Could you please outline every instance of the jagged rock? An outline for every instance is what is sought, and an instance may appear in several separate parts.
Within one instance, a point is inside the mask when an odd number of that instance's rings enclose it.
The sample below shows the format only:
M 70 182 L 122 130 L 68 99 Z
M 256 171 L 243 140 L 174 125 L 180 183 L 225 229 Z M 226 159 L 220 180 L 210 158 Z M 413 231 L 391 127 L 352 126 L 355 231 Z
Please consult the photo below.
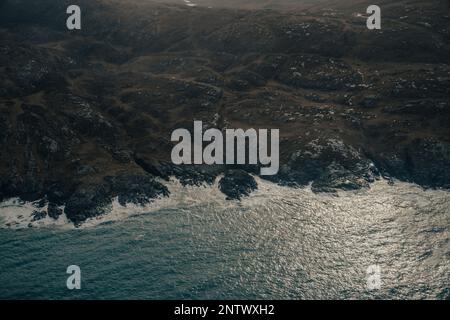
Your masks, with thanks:
M 111 206 L 111 200 L 110 189 L 107 184 L 102 183 L 100 184 L 92 184 L 84 186 L 79 186 L 66 202 L 65 212 L 69 220 L 71 220 L 74 224 L 78 225 L 87 219 L 93 217 L 106 213 Z
M 33 211 L 31 215 L 33 217 L 32 220 L 32 221 L 36 221 L 44 219 L 47 215 L 47 212 L 45 211 Z
M 352 172 L 341 167 L 336 165 L 334 166 L 330 166 L 325 173 L 313 182 L 311 187 L 313 192 L 332 192 L 338 190 L 358 190 L 364 188 L 369 188 L 369 182 L 362 177 L 357 175 Z
M 240 199 L 244 196 L 248 196 L 251 192 L 257 189 L 257 184 L 255 180 L 251 175 L 246 172 L 242 170 L 228 170 L 223 178 L 219 182 L 219 187 L 222 192 L 226 195 L 228 200 L 236 199 Z
M 58 183 L 50 183 L 46 191 L 46 195 L 49 202 L 50 203 L 48 204 L 53 203 L 57 205 L 64 205 L 67 199 L 71 196 L 74 191 L 70 183 L 56 182 Z
M 56 220 L 58 219 L 60 215 L 62 215 L 63 212 L 62 209 L 58 208 L 59 207 L 55 204 L 50 202 L 48 205 L 47 210 L 48 216 Z
M 318 181 L 317 183 L 321 185 L 329 183 L 332 189 L 339 185 L 345 188 L 358 187 L 367 185 L 362 181 L 356 182 L 354 181 L 361 179 L 366 181 L 373 180 L 375 175 L 377 174 L 371 161 L 367 158 L 358 150 L 339 139 L 335 138 L 330 138 L 325 140 L 318 139 L 310 141 L 303 148 L 292 154 L 287 164 L 288 172 L 282 171 L 280 175 L 282 179 L 301 185 L 306 185 L 312 181 Z M 343 183 L 347 180 L 355 182 L 352 183 Z
M 152 199 L 162 196 L 168 196 L 169 192 L 167 188 L 152 177 L 148 175 L 123 174 L 118 176 L 107 176 L 102 183 L 79 186 L 71 196 L 65 202 L 65 212 L 69 220 L 78 225 L 88 218 L 104 214 L 110 210 L 113 198 L 117 197 L 120 204 L 124 206 L 128 203 L 133 203 L 143 205 L 152 201 Z M 59 212 L 56 206 L 52 204 L 52 216 L 58 216 Z
M 155 176 L 160 177 L 167 181 L 168 180 L 169 180 L 170 173 L 167 172 L 167 168 L 164 166 L 159 165 L 161 164 L 154 163 L 151 159 L 147 159 L 141 155 L 135 155 L 135 160 L 136 164 L 140 166 L 143 170 Z
M 117 196 L 120 204 L 124 206 L 128 203 L 131 203 L 143 205 L 149 203 L 153 199 L 159 197 L 165 197 L 169 196 L 169 192 L 167 188 L 152 177 L 148 175 L 133 175 L 126 174 L 113 177 L 106 177 L 105 180 L 109 183 L 111 190 L 111 196 Z
M 41 208 L 45 207 L 46 203 L 46 200 L 45 199 L 41 199 L 33 203 L 33 205 L 39 208 Z

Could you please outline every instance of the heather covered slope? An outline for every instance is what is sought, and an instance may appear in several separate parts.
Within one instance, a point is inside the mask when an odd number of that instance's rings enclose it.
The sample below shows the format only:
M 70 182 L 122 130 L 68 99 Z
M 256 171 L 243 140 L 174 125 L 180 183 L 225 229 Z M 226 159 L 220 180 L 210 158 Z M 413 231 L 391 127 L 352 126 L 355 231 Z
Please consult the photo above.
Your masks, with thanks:
M 381 176 L 414 182 L 427 187 L 450 187 L 450 15 L 448 1 L 415 1 L 381 2 L 383 17 L 382 31 L 369 31 L 365 26 L 366 1 L 333 1 L 304 10 L 267 10 L 250 4 L 246 9 L 209 7 L 205 4 L 190 8 L 181 2 L 165 3 L 109 0 L 79 1 L 83 14 L 82 31 L 69 31 L 65 28 L 66 8 L 70 1 L 10 1 L 2 2 L 0 13 L 0 145 L 0 198 L 16 196 L 33 200 L 44 198 L 54 204 L 65 204 L 69 218 L 76 222 L 97 214 L 117 195 L 122 202 L 143 203 L 156 196 L 168 195 L 168 190 L 156 178 L 178 177 L 185 183 L 211 182 L 219 173 L 226 172 L 221 188 L 231 199 L 250 192 L 255 186 L 245 172 L 223 168 L 189 168 L 170 165 L 170 133 L 177 128 L 192 128 L 193 120 L 202 120 L 208 127 L 227 128 L 280 128 L 281 172 L 272 180 L 293 185 L 304 185 L 312 181 L 315 191 L 362 188 Z M 254 168 L 243 168 L 254 173 Z

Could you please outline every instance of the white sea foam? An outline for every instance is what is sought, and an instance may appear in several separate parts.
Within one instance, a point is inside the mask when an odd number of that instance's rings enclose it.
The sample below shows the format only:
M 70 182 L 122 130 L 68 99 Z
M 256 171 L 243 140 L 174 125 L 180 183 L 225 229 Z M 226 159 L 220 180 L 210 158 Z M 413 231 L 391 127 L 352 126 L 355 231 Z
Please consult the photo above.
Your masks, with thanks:
M 194 3 L 193 3 L 189 0 L 183 0 L 187 6 L 194 7 L 198 5 Z
M 220 192 L 217 181 L 211 186 L 206 185 L 196 186 L 183 186 L 177 179 L 173 179 L 170 181 L 164 183 L 170 191 L 170 197 L 160 197 L 143 206 L 130 203 L 123 206 L 119 203 L 117 198 L 113 200 L 112 209 L 107 214 L 92 218 L 89 219 L 81 225 L 82 228 L 87 227 L 91 227 L 102 223 L 121 220 L 128 217 L 137 215 L 146 214 L 164 209 L 176 208 L 181 205 L 186 206 L 190 206 L 202 203 L 215 203 L 222 206 L 228 205 L 224 194 Z
M 170 196 L 157 198 L 145 205 L 138 205 L 133 203 L 129 203 L 122 207 L 117 198 L 113 199 L 111 208 L 106 214 L 88 219 L 79 227 L 83 228 L 95 226 L 103 223 L 121 220 L 131 216 L 150 213 L 167 208 L 175 208 L 181 204 L 188 206 L 203 203 L 216 203 L 222 206 L 231 205 L 232 202 L 225 200 L 225 196 L 218 188 L 219 177 L 214 185 L 210 186 L 206 185 L 196 186 L 183 186 L 178 180 L 174 179 L 169 182 L 164 182 L 170 192 Z M 23 201 L 18 198 L 12 198 L 0 203 L 0 228 L 8 228 L 19 229 L 33 227 L 55 226 L 74 227 L 67 217 L 64 213 L 56 220 L 48 216 L 39 220 L 33 221 L 33 211 L 47 211 L 47 204 L 41 208 L 37 205 L 38 201 L 34 202 Z M 64 212 L 64 207 L 59 208 Z
M 450 200 L 450 192 L 443 190 L 425 190 L 414 184 L 398 182 L 391 186 L 383 180 L 371 184 L 371 188 L 367 190 L 349 191 L 339 191 L 335 193 L 313 193 L 310 186 L 302 188 L 294 188 L 283 186 L 255 177 L 258 184 L 258 189 L 240 201 L 229 201 L 219 189 L 218 185 L 219 177 L 213 185 L 189 186 L 183 186 L 178 180 L 173 179 L 169 182 L 164 182 L 170 191 L 170 196 L 158 198 L 143 206 L 130 203 L 122 207 L 117 198 L 113 200 L 111 208 L 106 214 L 88 219 L 79 227 L 84 228 L 92 227 L 104 223 L 123 220 L 131 216 L 147 214 L 163 209 L 184 208 L 188 210 L 198 205 L 203 205 L 224 210 L 232 210 L 238 208 L 265 208 L 273 211 L 282 210 L 285 204 L 301 207 L 317 207 L 318 210 L 324 207 L 352 211 L 352 209 L 359 206 L 363 207 L 370 203 L 374 210 L 392 210 L 403 202 L 406 209 L 413 204 L 417 207 L 422 207 L 425 212 L 430 202 L 441 202 L 443 211 L 447 210 L 446 206 Z M 21 201 L 15 197 L 0 204 L 0 227 L 17 229 L 21 228 L 51 226 L 74 228 L 73 224 L 68 220 L 65 214 L 61 215 L 57 220 L 47 216 L 41 220 L 33 221 L 33 211 L 46 210 L 46 206 L 40 209 L 35 203 Z
M 40 209 L 36 202 L 29 202 L 23 201 L 18 198 L 12 198 L 0 203 L 0 227 L 4 227 L 17 229 L 33 227 L 54 226 L 58 226 L 73 227 L 73 224 L 71 224 L 64 213 L 55 220 L 47 215 L 43 218 L 39 220 L 33 221 L 33 217 L 32 213 L 35 211 L 47 211 L 47 204 Z M 61 206 L 60 209 L 64 211 L 64 206 Z

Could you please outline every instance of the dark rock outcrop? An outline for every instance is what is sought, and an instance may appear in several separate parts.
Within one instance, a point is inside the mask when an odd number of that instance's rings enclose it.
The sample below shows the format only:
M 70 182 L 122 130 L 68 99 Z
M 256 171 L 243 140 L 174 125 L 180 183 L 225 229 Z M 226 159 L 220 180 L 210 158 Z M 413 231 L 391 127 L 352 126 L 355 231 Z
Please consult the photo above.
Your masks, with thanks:
M 151 176 L 146 175 L 120 174 L 116 176 L 106 176 L 102 182 L 85 186 L 79 186 L 66 202 L 65 212 L 68 218 L 76 224 L 78 224 L 89 218 L 104 214 L 110 210 L 112 205 L 112 199 L 117 197 L 120 204 L 124 206 L 129 203 L 144 205 L 159 197 L 169 196 L 169 191 L 165 186 L 158 182 Z
M 48 216 L 56 220 L 60 217 L 59 216 L 63 214 L 63 213 L 62 209 L 58 208 L 58 206 L 57 205 L 53 203 L 49 203 L 48 206 L 47 210 Z
M 32 221 L 38 221 L 43 219 L 47 216 L 47 212 L 45 211 L 33 211 L 33 213 L 31 214 L 32 218 L 33 216 Z
M 105 179 L 110 185 L 111 194 L 118 197 L 119 203 L 124 206 L 128 203 L 132 203 L 142 205 L 149 203 L 153 199 L 159 197 L 169 196 L 169 192 L 167 188 L 159 182 L 156 181 L 153 177 L 146 175 L 131 175 L 126 174 L 113 177 L 106 177 Z
M 104 214 L 111 208 L 111 199 L 109 186 L 104 183 L 98 184 L 84 185 L 75 190 L 75 191 L 66 202 L 65 211 L 68 218 L 76 225 L 77 225 L 89 218 Z
M 219 182 L 219 188 L 227 197 L 227 199 L 240 199 L 244 196 L 248 196 L 253 190 L 257 189 L 257 184 L 255 180 L 251 175 L 246 172 L 242 170 L 227 170 L 224 175 Z

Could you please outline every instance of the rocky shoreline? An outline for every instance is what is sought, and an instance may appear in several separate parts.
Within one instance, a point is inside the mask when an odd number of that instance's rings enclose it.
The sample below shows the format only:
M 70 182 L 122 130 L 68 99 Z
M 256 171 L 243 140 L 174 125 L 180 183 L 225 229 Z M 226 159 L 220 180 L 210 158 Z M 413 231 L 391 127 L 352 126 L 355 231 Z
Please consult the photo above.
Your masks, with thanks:
M 191 166 L 184 168 L 166 163 L 156 167 L 144 167 L 146 172 L 139 174 L 130 175 L 126 173 L 118 176 L 106 176 L 101 183 L 80 185 L 73 191 L 65 193 L 60 189 L 53 188 L 35 193 L 36 198 L 18 193 L 10 195 L 35 202 L 40 209 L 32 212 L 33 222 L 48 216 L 57 220 L 64 212 L 69 220 L 77 226 L 81 225 L 86 219 L 102 215 L 110 211 L 113 199 L 118 199 L 120 205 L 134 204 L 143 206 L 161 197 L 170 197 L 170 192 L 164 184 L 164 180 L 177 179 L 184 186 L 191 186 L 212 185 L 218 180 L 219 190 L 225 195 L 227 200 L 239 200 L 259 188 L 255 179 L 257 168 L 228 168 L 224 166 Z M 391 185 L 396 180 L 418 183 L 425 188 L 439 188 L 450 189 L 448 184 L 436 184 L 434 177 L 442 168 L 420 169 L 415 176 L 395 176 L 395 172 L 389 172 L 389 166 L 379 170 L 373 162 L 366 160 L 357 162 L 344 156 L 347 165 L 351 166 L 353 170 L 346 169 L 343 163 L 339 164 L 335 162 L 326 167 L 319 167 L 314 163 L 308 166 L 308 170 L 295 171 L 285 165 L 279 175 L 264 179 L 295 188 L 311 184 L 311 190 L 316 193 L 325 192 L 335 192 L 339 190 L 351 191 L 370 188 L 370 184 L 381 179 L 387 179 Z M 398 166 L 394 169 L 408 172 L 407 168 Z M 423 173 L 434 180 L 423 180 Z M 317 159 L 320 155 L 316 154 L 312 157 Z

